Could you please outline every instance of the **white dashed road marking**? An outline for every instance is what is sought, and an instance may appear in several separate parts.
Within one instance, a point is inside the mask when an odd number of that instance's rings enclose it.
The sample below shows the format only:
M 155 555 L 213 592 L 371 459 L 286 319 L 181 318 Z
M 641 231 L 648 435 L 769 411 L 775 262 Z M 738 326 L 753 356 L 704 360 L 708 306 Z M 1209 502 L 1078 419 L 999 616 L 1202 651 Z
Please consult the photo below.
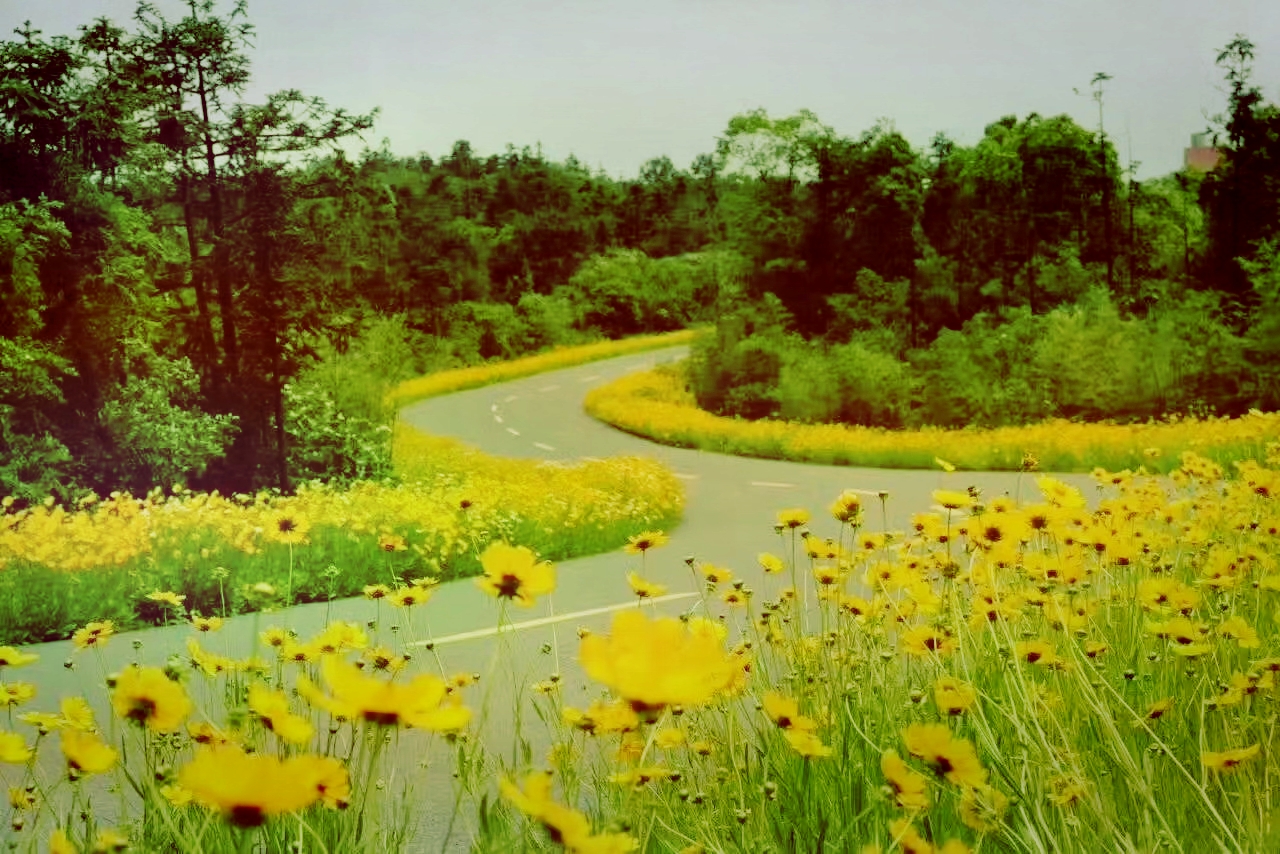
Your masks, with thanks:
M 684 480 L 694 480 L 698 479 L 699 475 L 687 473 L 678 472 L 674 472 L 675 477 Z
M 512 631 L 543 626 L 636 607 L 636 602 L 631 602 L 607 606 L 570 613 L 539 618 L 511 624 L 505 627 L 496 626 L 447 636 L 433 640 L 426 640 L 413 642 L 407 645 L 417 647 L 446 644 L 482 638 L 494 635 L 500 630 Z M 689 598 L 701 595 L 695 592 L 662 595 L 647 600 L 652 604 Z
M 581 378 L 580 377 L 579 382 L 583 383 L 592 382 L 600 379 L 601 378 L 599 374 L 594 374 L 587 377 Z
M 519 431 L 510 427 L 506 427 L 507 432 L 514 436 L 518 436 L 520 435 Z
M 765 481 L 752 481 L 749 485 L 757 487 L 775 488 L 784 489 L 794 488 L 798 485 L 791 483 Z
M 555 451 L 555 448 L 553 446 L 540 442 L 533 442 L 534 447 L 535 447 L 545 451 Z
M 537 390 L 541 393 L 545 393 L 557 390 L 561 387 L 558 385 L 548 385 Z
M 502 424 L 503 422 L 503 418 L 499 415 L 495 414 L 494 419 L 498 424 Z

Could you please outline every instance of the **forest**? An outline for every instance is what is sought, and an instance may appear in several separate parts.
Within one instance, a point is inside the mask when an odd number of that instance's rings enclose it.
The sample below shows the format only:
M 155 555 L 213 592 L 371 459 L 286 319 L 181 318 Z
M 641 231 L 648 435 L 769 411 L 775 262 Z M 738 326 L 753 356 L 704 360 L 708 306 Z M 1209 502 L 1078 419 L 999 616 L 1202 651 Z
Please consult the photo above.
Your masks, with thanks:
M 730 117 L 715 146 L 684 169 L 660 155 L 628 179 L 545 157 L 537 144 L 481 153 L 461 139 L 447 153 L 404 156 L 372 145 L 377 115 L 354 114 L 307 92 L 281 91 L 256 104 L 242 100 L 252 63 L 248 7 L 193 0 L 182 19 L 169 19 L 145 1 L 126 25 L 92 20 L 76 36 L 46 35 L 28 25 L 0 44 L 0 493 L 22 503 L 178 483 L 230 493 L 273 487 L 287 492 L 306 480 L 369 480 L 390 474 L 387 389 L 411 376 L 562 345 L 708 324 L 688 374 L 701 406 L 721 414 L 895 426 L 1025 423 L 1049 417 L 1142 419 L 1275 409 L 1280 390 L 1280 113 L 1252 77 L 1253 45 L 1240 35 L 1216 56 L 1228 95 L 1213 129 L 1222 158 L 1217 168 L 1138 181 L 1105 127 L 1106 74 L 1093 78 L 1099 125 L 1087 129 L 1068 116 L 998 116 L 971 147 L 939 135 L 918 151 L 887 121 L 846 136 L 806 109 L 778 118 L 761 109 Z

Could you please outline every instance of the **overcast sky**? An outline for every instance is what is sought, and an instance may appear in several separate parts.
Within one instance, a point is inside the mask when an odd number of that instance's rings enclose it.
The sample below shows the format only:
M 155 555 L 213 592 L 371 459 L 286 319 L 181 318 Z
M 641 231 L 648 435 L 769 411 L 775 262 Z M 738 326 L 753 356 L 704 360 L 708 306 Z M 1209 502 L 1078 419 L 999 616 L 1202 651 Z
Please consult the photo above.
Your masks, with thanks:
M 1185 145 L 1226 103 L 1215 54 L 1238 32 L 1256 44 L 1255 78 L 1269 100 L 1280 100 L 1280 0 L 621 0 L 249 0 L 250 19 L 257 28 L 249 101 L 279 89 L 296 88 L 357 112 L 381 107 L 379 122 L 366 141 L 375 148 L 384 137 L 395 154 L 446 154 L 456 139 L 467 139 L 481 155 L 538 143 L 557 161 L 571 154 L 616 176 L 634 176 L 646 159 L 664 154 L 684 168 L 701 152 L 710 152 L 731 115 L 761 106 L 777 117 L 807 107 L 841 134 L 856 136 L 883 116 L 920 148 L 939 130 L 968 145 L 980 138 L 985 125 L 1007 114 L 1069 114 L 1090 128 L 1097 127 L 1096 105 L 1086 95 L 1094 72 L 1107 71 L 1106 122 L 1124 162 L 1132 154 L 1144 178 L 1178 169 Z M 127 24 L 136 0 L 0 0 L 0 31 L 7 33 L 27 18 L 47 35 L 68 34 L 99 15 Z M 186 5 L 180 0 L 155 0 L 175 20 Z

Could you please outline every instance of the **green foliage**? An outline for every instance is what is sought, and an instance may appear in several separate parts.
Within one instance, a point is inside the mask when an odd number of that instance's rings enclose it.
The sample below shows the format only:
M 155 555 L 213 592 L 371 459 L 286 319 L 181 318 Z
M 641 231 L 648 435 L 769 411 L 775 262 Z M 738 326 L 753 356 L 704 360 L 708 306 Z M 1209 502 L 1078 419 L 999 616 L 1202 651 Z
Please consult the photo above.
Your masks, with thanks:
M 237 419 L 234 415 L 205 413 L 198 406 L 199 379 L 188 359 L 171 360 L 152 356 L 146 360 L 144 371 L 136 373 L 111 391 L 103 405 L 99 417 L 137 486 L 180 483 L 203 474 L 210 462 L 224 455 L 237 431 Z

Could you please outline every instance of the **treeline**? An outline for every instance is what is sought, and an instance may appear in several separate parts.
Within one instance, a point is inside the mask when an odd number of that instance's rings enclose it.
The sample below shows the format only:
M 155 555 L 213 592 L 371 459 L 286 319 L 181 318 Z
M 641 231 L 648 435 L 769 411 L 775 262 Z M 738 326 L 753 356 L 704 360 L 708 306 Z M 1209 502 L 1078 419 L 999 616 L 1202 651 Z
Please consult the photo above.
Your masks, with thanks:
M 919 153 L 888 125 L 843 138 L 808 112 L 777 120 L 759 111 L 732 118 L 717 147 L 682 170 L 664 156 L 646 162 L 635 179 L 615 178 L 528 147 L 481 154 L 461 140 L 444 156 L 397 157 L 383 147 L 347 158 L 341 147 L 370 133 L 376 116 L 352 114 L 299 91 L 285 91 L 252 105 L 240 97 L 250 72 L 248 11 L 243 1 L 221 10 L 213 0 L 190 0 L 184 17 L 173 21 L 143 2 L 127 27 L 97 19 L 73 37 L 47 37 L 28 26 L 0 45 L 0 489 L 24 500 L 171 483 L 243 492 L 312 477 L 375 477 L 387 474 L 385 388 L 415 373 L 589 339 L 671 329 L 719 319 L 719 345 L 704 354 L 705 403 L 755 416 L 779 411 L 781 377 L 803 375 L 797 354 L 824 360 L 831 345 L 872 352 L 890 377 L 916 352 L 1023 312 L 1032 321 L 1102 293 L 1121 324 L 1190 303 L 1232 342 L 1241 364 L 1265 363 L 1278 280 L 1269 241 L 1276 231 L 1276 115 L 1249 80 L 1250 45 L 1241 38 L 1223 53 L 1233 90 L 1223 128 L 1226 164 L 1206 177 L 1182 174 L 1139 184 L 1125 181 L 1109 138 L 1060 116 L 1000 119 L 970 148 L 940 137 Z M 841 386 L 800 416 L 907 423 L 921 411 L 918 379 L 905 375 L 907 392 L 893 418 L 861 414 Z M 870 361 L 813 362 L 811 374 L 868 381 Z
M 922 154 L 888 125 L 879 125 L 856 138 L 840 137 L 807 112 L 776 121 L 762 111 L 734 118 L 720 144 L 722 158 L 744 165 L 754 178 L 725 214 L 729 243 L 752 261 L 746 295 L 721 313 L 716 336 L 699 349 L 691 378 L 700 404 L 721 414 L 896 426 L 1019 423 L 1049 417 L 1142 419 L 1172 414 L 1231 414 L 1280 404 L 1280 169 L 1280 109 L 1265 102 L 1251 78 L 1253 45 L 1238 36 L 1217 56 L 1227 80 L 1228 108 L 1216 121 L 1221 164 L 1207 174 L 1187 171 L 1139 183 L 1121 167 L 1105 127 L 1087 131 L 1067 116 L 1006 117 L 989 125 L 978 144 L 965 148 L 939 134 Z M 1106 74 L 1094 78 L 1094 96 L 1104 117 Z

